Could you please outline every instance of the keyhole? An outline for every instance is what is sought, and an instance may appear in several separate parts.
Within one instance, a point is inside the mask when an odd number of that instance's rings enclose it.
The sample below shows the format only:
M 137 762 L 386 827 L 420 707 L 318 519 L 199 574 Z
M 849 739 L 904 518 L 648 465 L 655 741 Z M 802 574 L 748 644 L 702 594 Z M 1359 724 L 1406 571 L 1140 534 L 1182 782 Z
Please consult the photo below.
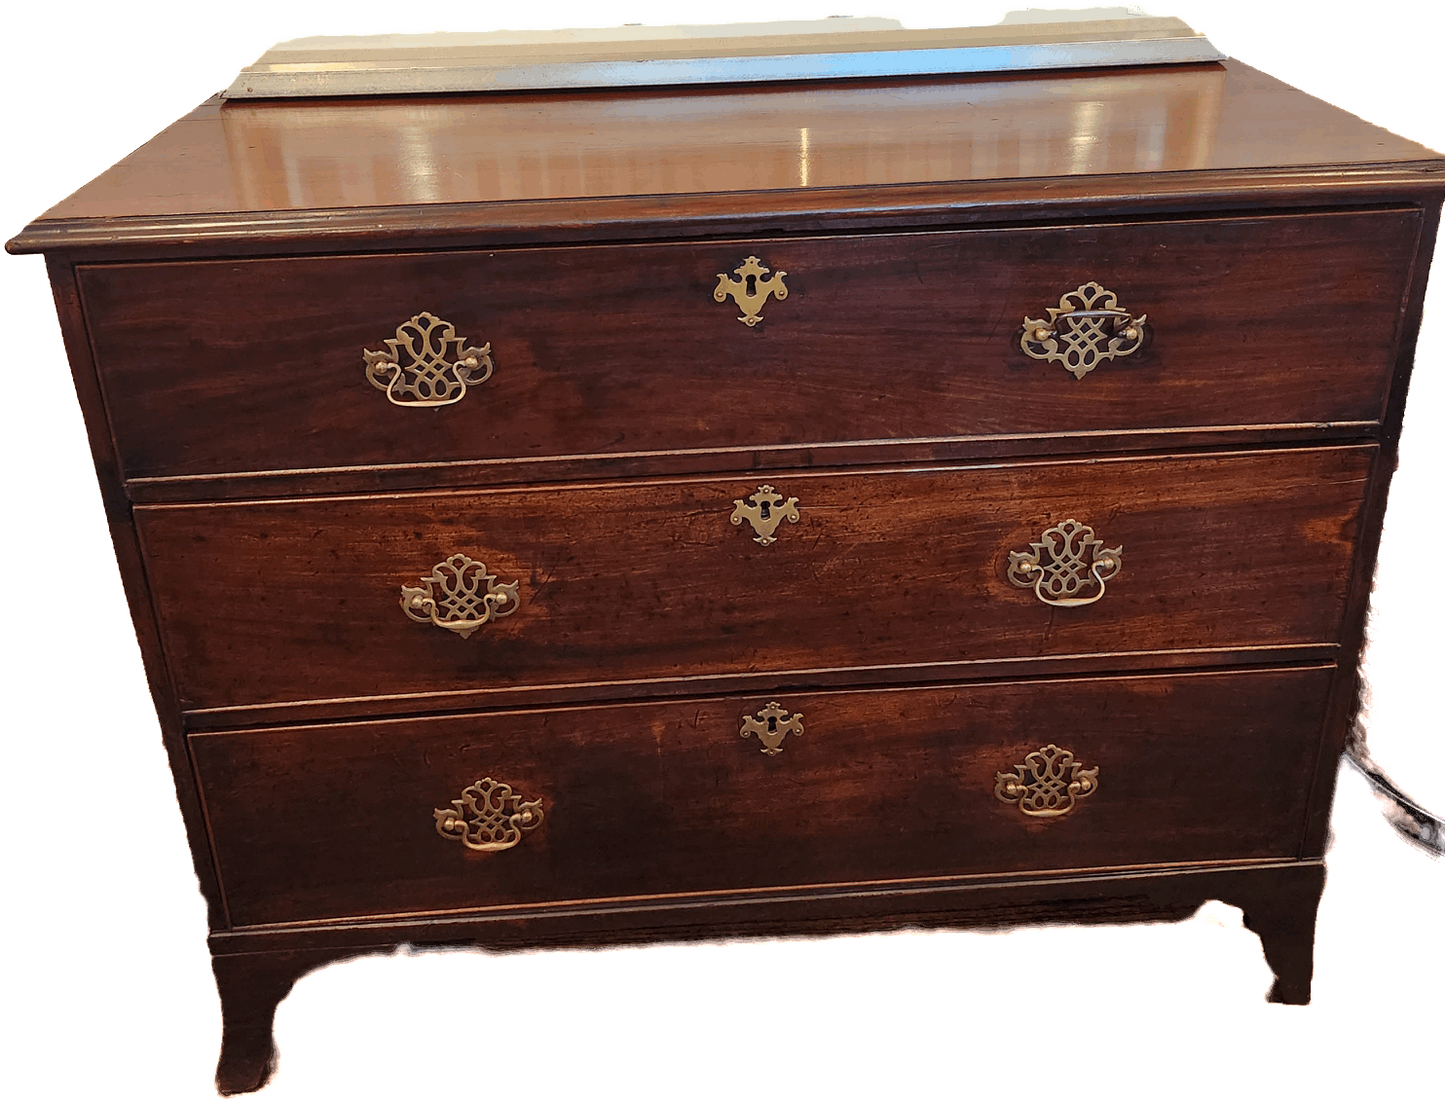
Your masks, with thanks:
M 768 725 L 769 733 L 775 733 L 777 729 L 777 721 L 775 717 L 768 717 Z
M 756 295 L 757 276 L 750 274 L 746 276 L 745 292 L 748 297 L 752 297 Z
M 765 521 L 769 519 L 770 515 L 770 502 L 764 501 L 759 504 L 760 512 L 760 518 Z

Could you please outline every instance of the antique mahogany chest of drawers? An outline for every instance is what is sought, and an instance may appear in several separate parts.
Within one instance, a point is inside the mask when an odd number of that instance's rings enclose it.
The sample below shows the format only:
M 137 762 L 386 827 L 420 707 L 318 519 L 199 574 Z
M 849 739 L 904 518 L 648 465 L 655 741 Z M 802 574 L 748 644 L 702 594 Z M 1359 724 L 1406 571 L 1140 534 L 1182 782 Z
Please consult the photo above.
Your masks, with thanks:
M 1233 62 L 1163 69 L 669 91 L 205 104 L 22 232 L 10 251 L 44 252 L 210 921 L 226 1030 L 217 1084 L 243 1092 L 268 1074 L 273 1011 L 296 977 L 325 962 L 409 942 L 514 947 L 1037 921 L 1182 917 L 1211 897 L 1242 907 L 1276 974 L 1273 999 L 1306 1002 L 1334 771 L 1351 718 L 1368 592 L 1445 181 L 1445 160 Z

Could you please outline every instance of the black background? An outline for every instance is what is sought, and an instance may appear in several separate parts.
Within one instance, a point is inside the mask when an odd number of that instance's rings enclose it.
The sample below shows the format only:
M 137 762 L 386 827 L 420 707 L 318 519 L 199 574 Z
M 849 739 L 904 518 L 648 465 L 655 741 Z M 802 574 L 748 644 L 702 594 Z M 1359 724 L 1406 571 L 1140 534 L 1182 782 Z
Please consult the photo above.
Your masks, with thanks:
M 1425 1040 L 1429 1019 L 1412 1011 L 1438 991 L 1441 968 L 1426 899 L 1440 891 L 1442 872 L 1387 837 L 1355 778 L 1345 778 L 1338 813 L 1341 843 L 1322 923 L 1315 1011 L 1266 1010 L 1255 998 L 1266 978 L 1248 937 L 1196 928 L 1134 932 L 1028 934 L 1008 942 L 924 939 L 771 949 L 480 962 L 428 962 L 346 969 L 302 989 L 281 1019 L 289 1066 L 275 1099 L 449 1092 L 491 1079 L 505 1093 L 544 1088 L 572 1062 L 598 1078 L 658 1084 L 660 1045 L 682 1059 L 682 1077 L 768 1054 L 809 1077 L 840 1067 L 909 1080 L 924 1062 L 979 1069 L 1064 1041 L 1098 1040 L 1088 1060 L 1103 1076 L 1106 1055 L 1165 1029 L 1175 1054 L 1271 1047 L 1321 1054 L 1322 1039 L 1387 1023 L 1403 1047 Z M 36 261 L 8 261 L 4 271 L 12 436 L 12 637 L 23 641 L 20 665 L 13 667 L 10 788 L 35 802 L 13 828 L 13 854 L 26 854 L 10 911 L 34 977 L 17 989 L 28 1026 L 72 1053 L 52 1069 L 71 1096 L 100 1095 L 133 1082 L 152 1098 L 208 1098 L 216 1012 L 201 945 L 201 916 L 120 600 L 40 272 Z M 256 17 L 223 9 L 159 19 L 53 18 L 50 11 L 13 25 L 3 68 L 7 129 L 5 232 L 197 101 L 275 33 L 351 26 L 321 10 L 289 5 L 286 16 Z M 1432 629 L 1439 588 L 1426 574 L 1439 452 L 1433 431 L 1445 393 L 1434 377 L 1439 335 L 1424 345 L 1386 570 L 1386 630 L 1375 660 L 1386 707 L 1380 750 L 1423 795 L 1440 807 Z M 1191 4 L 1185 11 L 1240 56 L 1432 144 L 1445 144 L 1429 26 L 1377 27 L 1366 22 L 1291 32 L 1252 5 Z M 475 26 L 518 14 L 433 4 L 412 21 Z M 588 20 L 673 13 L 636 8 L 587 12 Z M 967 4 L 948 9 L 949 20 L 985 18 L 994 8 Z M 702 10 L 688 17 L 767 13 L 767 9 Z M 556 1057 L 549 1065 L 521 1055 L 538 1043 Z

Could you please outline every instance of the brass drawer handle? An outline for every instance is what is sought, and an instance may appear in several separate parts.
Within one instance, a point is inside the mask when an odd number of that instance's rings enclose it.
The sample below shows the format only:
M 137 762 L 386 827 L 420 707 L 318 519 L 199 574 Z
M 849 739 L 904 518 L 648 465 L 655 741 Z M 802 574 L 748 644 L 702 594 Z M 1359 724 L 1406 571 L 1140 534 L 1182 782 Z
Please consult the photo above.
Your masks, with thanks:
M 1015 766 L 1012 773 L 997 772 L 995 795 L 1003 802 L 1016 804 L 1021 812 L 1027 816 L 1046 818 L 1062 816 L 1072 810 L 1078 800 L 1097 790 L 1099 767 L 1085 769 L 1075 760 L 1072 752 L 1050 744 L 1025 756 L 1024 763 Z
M 414 407 L 438 407 L 456 403 L 464 397 L 468 387 L 484 382 L 491 376 L 493 369 L 489 342 L 480 348 L 467 345 L 465 339 L 457 337 L 453 324 L 423 311 L 397 327 L 395 337 L 386 339 L 387 350 L 379 352 L 364 350 L 366 378 L 395 405 Z
M 485 853 L 511 849 L 520 842 L 523 832 L 532 830 L 542 822 L 543 816 L 540 800 L 526 801 L 515 795 L 509 785 L 499 783 L 487 777 L 467 787 L 459 800 L 453 800 L 449 809 L 434 809 L 436 830 L 445 838 L 461 841 L 467 848 Z
M 459 552 L 433 567 L 431 574 L 422 578 L 420 587 L 401 586 L 400 606 L 407 616 L 418 622 L 429 623 L 456 633 L 465 639 L 488 622 L 510 615 L 519 607 L 519 582 L 496 584 L 496 575 L 487 573 L 485 564 Z
M 761 744 L 761 752 L 772 757 L 781 752 L 784 739 L 789 735 L 798 736 L 804 733 L 802 713 L 790 713 L 775 702 L 770 702 L 766 708 L 760 709 L 754 716 L 743 715 L 739 737 L 745 738 L 756 736 Z
M 1117 296 L 1094 281 L 1062 295 L 1057 308 L 1049 307 L 1047 320 L 1025 317 L 1020 347 L 1029 357 L 1061 364 L 1079 380 L 1100 363 L 1132 354 L 1142 346 L 1147 315 L 1134 316 L 1118 306 Z
M 785 518 L 791 523 L 797 523 L 800 516 L 796 497 L 785 499 L 774 491 L 772 486 L 764 484 L 758 490 L 744 498 L 734 500 L 735 508 L 731 516 L 731 523 L 740 526 L 745 519 L 755 532 L 754 541 L 765 546 L 776 542 L 775 532 Z
M 762 320 L 760 312 L 770 294 L 780 301 L 787 297 L 788 291 L 783 281 L 787 273 L 781 270 L 769 276 L 770 269 L 763 265 L 757 256 L 748 256 L 734 272 L 739 278 L 733 279 L 725 273 L 717 273 L 718 282 L 713 294 L 715 301 L 723 304 L 730 296 L 743 312 L 737 319 L 752 328 Z
M 1076 607 L 1095 603 L 1105 594 L 1105 582 L 1117 575 L 1122 565 L 1122 546 L 1108 549 L 1095 537 L 1093 529 L 1071 518 L 1044 531 L 1039 541 L 1032 542 L 1028 552 L 1009 552 L 1008 579 L 1017 587 L 1033 590 L 1037 598 L 1046 604 L 1062 607 Z M 1091 589 L 1095 590 L 1085 597 L 1078 594 Z

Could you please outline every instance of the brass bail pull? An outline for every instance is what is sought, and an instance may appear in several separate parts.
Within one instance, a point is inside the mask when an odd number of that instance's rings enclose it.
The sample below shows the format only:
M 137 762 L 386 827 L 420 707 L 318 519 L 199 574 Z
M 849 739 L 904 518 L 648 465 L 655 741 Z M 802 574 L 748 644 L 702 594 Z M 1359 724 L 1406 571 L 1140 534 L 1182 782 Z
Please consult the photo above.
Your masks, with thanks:
M 1049 307 L 1045 319 L 1025 317 L 1020 345 L 1022 351 L 1032 358 L 1061 364 L 1079 380 L 1100 364 L 1135 353 L 1142 347 L 1145 336 L 1147 315 L 1136 316 L 1119 307 L 1116 294 L 1095 282 L 1088 282 L 1061 296 L 1058 307 Z
M 995 796 L 1001 801 L 1015 805 L 1024 815 L 1037 818 L 1058 818 L 1074 810 L 1078 800 L 1091 794 L 1098 789 L 1098 766 L 1086 769 L 1076 759 L 1072 751 L 1049 744 L 1026 755 L 1023 762 L 1014 766 L 1012 772 L 996 774 Z
M 376 388 L 384 392 L 393 405 L 415 407 L 436 407 L 454 404 L 464 397 L 469 387 L 485 382 L 493 372 L 490 342 L 479 348 L 470 346 L 465 339 L 457 336 L 453 324 L 423 311 L 397 327 L 393 338 L 386 338 L 384 351 L 363 350 L 366 378 Z
M 1116 576 L 1122 567 L 1122 546 L 1107 549 L 1090 528 L 1071 518 L 1044 531 L 1039 540 L 1031 543 L 1029 551 L 1009 553 L 1008 580 L 1017 587 L 1032 590 L 1040 602 L 1059 607 L 1077 607 L 1091 604 L 1103 598 L 1107 581 Z
M 433 809 L 436 830 L 442 837 L 462 842 L 468 849 L 481 852 L 496 852 L 512 848 L 522 840 L 523 833 L 535 829 L 544 819 L 540 800 L 525 801 L 514 793 L 511 787 L 487 776 L 464 789 L 460 799 L 451 801 L 450 808 Z
M 514 613 L 520 607 L 519 582 L 498 584 L 496 575 L 489 573 L 484 563 L 459 552 L 435 565 L 430 574 L 420 579 L 420 586 L 401 586 L 400 607 L 408 617 L 418 622 L 432 624 L 454 633 L 465 639 L 487 623 Z

